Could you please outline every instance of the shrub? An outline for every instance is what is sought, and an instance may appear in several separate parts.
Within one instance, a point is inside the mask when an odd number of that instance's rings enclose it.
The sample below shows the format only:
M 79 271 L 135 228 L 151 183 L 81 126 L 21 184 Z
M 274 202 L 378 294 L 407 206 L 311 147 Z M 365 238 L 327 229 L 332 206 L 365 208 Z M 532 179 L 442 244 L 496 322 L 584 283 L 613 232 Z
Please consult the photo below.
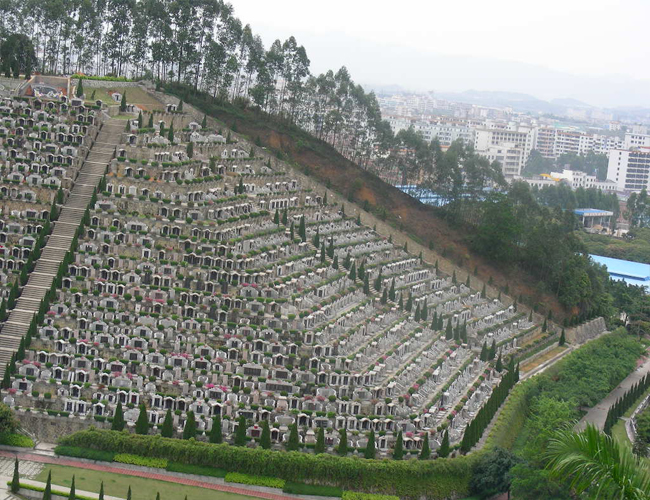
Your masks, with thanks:
M 113 461 L 126 464 L 148 467 L 159 468 L 167 468 L 169 462 L 165 459 L 148 457 L 125 453 L 121 453 L 114 456 Z
M 31 485 L 29 484 L 20 483 L 20 488 L 26 490 L 34 491 L 39 492 L 45 492 L 45 487 Z M 65 498 L 69 498 L 69 493 L 64 492 L 60 490 L 52 489 L 51 492 L 51 496 L 56 495 Z M 97 500 L 94 498 L 88 497 L 76 494 L 75 495 L 75 499 L 80 500 Z M 11 481 L 6 484 L 11 485 Z
M 292 481 L 301 481 L 338 486 L 347 489 L 356 489 L 397 495 L 403 497 L 416 497 L 425 496 L 431 499 L 443 499 L 453 495 L 460 496 L 467 493 L 473 460 L 473 456 L 422 461 L 362 460 L 325 454 L 315 455 L 306 453 L 265 450 L 259 448 L 251 449 L 223 444 L 213 444 L 192 440 L 184 440 L 145 435 L 137 435 L 91 428 L 61 438 L 61 445 L 86 447 L 98 450 L 137 454 L 160 458 L 191 465 L 218 467 L 226 470 L 265 476 L 273 476 Z
M 283 489 L 283 492 L 293 494 L 335 497 L 341 497 L 344 492 L 340 487 L 316 485 L 297 482 L 287 481 Z
M 277 478 L 271 477 L 250 475 L 236 472 L 228 472 L 225 477 L 225 481 L 240 484 L 262 486 L 282 489 L 285 485 L 285 480 Z
M 18 447 L 33 448 L 34 444 L 33 440 L 29 437 L 25 435 L 12 433 L 5 433 L 0 435 L 0 444 L 10 446 Z
M 224 469 L 206 466 L 194 465 L 189 465 L 177 462 L 169 462 L 166 468 L 167 471 L 189 474 L 199 475 L 222 478 L 226 476 L 226 472 Z
M 92 460 L 112 462 L 114 458 L 115 454 L 114 452 L 97 450 L 87 448 L 72 446 L 65 446 L 59 445 L 54 450 L 56 455 L 73 457 L 78 458 L 83 458 Z
M 399 500 L 399 497 L 390 495 L 372 494 L 366 493 L 362 493 L 350 491 L 344 491 L 342 497 L 343 500 Z

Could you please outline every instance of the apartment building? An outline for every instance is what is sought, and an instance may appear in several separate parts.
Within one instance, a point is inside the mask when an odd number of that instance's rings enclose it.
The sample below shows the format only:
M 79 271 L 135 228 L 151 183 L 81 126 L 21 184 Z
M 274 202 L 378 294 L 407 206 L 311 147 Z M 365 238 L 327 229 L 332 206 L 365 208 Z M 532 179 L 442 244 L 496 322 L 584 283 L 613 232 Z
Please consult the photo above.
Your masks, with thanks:
M 640 192 L 643 188 L 650 189 L 650 147 L 640 147 L 632 150 L 628 149 L 622 149 L 612 150 L 610 153 L 607 178 L 617 184 L 617 190 L 627 192 Z

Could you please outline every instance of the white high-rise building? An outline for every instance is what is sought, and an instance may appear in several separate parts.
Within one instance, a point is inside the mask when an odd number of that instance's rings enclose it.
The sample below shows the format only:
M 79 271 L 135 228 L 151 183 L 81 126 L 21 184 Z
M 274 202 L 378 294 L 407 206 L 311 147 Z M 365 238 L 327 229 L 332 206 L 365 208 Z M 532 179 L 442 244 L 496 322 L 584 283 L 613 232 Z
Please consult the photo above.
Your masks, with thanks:
M 616 182 L 618 191 L 633 192 L 640 192 L 643 188 L 650 189 L 650 148 L 646 147 L 642 147 L 634 150 L 626 149 L 618 149 L 610 151 L 607 179 Z

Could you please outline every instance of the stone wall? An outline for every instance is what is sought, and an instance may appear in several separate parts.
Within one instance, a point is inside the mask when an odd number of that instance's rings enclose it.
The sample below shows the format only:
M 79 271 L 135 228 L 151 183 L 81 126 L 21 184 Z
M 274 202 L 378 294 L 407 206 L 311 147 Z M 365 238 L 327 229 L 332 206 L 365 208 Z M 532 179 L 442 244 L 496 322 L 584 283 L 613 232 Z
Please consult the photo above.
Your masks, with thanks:
M 573 344 L 581 344 L 587 341 L 595 338 L 606 331 L 606 325 L 604 320 L 601 316 L 592 320 L 577 326 L 577 327 L 570 329 L 566 331 L 566 340 Z
M 51 443 L 56 443 L 59 438 L 78 431 L 84 430 L 93 425 L 99 428 L 110 428 L 110 424 L 103 422 L 99 422 L 93 419 L 84 419 L 77 417 L 72 418 L 60 416 L 52 416 L 46 413 L 39 413 L 19 410 L 15 413 L 19 419 L 22 426 L 26 431 L 33 435 L 40 441 Z

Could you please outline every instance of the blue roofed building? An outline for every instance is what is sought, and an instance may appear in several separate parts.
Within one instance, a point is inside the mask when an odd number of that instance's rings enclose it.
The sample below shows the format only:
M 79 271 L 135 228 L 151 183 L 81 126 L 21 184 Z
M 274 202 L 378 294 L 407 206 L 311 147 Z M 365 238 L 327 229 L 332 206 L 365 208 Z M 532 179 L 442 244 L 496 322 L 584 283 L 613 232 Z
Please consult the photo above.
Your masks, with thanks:
M 595 255 L 590 255 L 593 261 L 599 264 L 606 266 L 611 279 L 624 281 L 629 284 L 644 287 L 650 292 L 650 264 L 642 263 Z
M 610 211 L 590 208 L 581 208 L 579 209 L 575 209 L 574 212 L 581 222 L 583 227 L 590 232 L 608 232 L 611 228 L 611 220 L 614 215 L 614 213 Z

